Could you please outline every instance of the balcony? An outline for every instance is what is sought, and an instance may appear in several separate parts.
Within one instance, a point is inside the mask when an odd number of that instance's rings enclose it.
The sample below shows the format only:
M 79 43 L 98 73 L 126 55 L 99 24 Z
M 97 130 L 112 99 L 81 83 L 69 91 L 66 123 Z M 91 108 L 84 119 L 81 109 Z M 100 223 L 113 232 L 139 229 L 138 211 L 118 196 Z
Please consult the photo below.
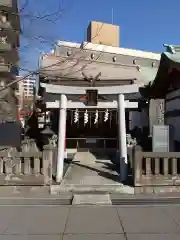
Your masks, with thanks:
M 8 13 L 4 12 L 0 12 L 0 28 L 3 29 L 11 29 L 12 27 L 10 22 L 8 18 Z
M 10 73 L 11 69 L 11 65 L 6 63 L 0 62 L 0 73 Z
M 15 31 L 20 32 L 20 19 L 18 11 L 17 0 L 0 0 L 0 12 L 1 10 L 0 17 L 0 22 L 1 20 L 4 21 L 8 16 L 8 20 L 6 26 L 5 24 L 5 28 L 8 27 L 12 27 Z M 16 13 L 17 14 L 12 14 L 12 13 Z M 5 13 L 2 12 L 4 11 Z M 3 25 L 2 27 L 4 27 Z
M 4 62 L 9 62 L 13 64 L 14 65 L 18 64 L 16 63 L 20 60 L 19 58 L 19 54 L 18 49 L 11 48 L 11 51 L 0 51 L 0 59 L 1 57 L 6 61 Z
M 13 47 L 11 48 L 19 48 L 19 42 L 20 44 L 19 36 L 18 32 L 13 31 L 13 29 L 11 28 L 7 29 L 9 28 L 1 28 L 1 26 L 0 27 L 1 29 L 0 34 L 0 42 L 3 43 L 11 43 L 9 44 Z
M 18 1 L 14 0 L 0 0 L 0 9 L 5 8 L 12 8 L 13 6 L 13 8 L 18 4 L 16 2 Z
M 7 42 L 0 42 L 0 52 L 11 51 L 12 49 L 11 44 Z
M 5 22 L 1 21 L 1 18 L 0 20 L 0 28 L 3 29 L 12 29 L 11 23 L 7 21 L 8 22 Z

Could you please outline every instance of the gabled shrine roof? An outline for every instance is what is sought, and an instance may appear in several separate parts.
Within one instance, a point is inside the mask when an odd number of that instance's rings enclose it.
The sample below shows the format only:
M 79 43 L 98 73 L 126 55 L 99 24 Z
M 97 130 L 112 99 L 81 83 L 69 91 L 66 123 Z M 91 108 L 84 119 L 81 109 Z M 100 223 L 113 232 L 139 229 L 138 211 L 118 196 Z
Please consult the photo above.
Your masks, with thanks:
M 42 56 L 39 63 L 40 67 L 40 75 L 50 77 L 61 78 L 66 77 L 70 78 L 84 79 L 84 74 L 88 77 L 95 77 L 101 72 L 100 80 L 115 80 L 136 79 L 138 84 L 143 85 L 153 81 L 156 75 L 159 66 L 160 54 L 136 50 L 130 49 L 120 48 L 96 44 L 88 43 L 85 42 L 82 44 L 58 41 L 53 54 L 46 54 Z
M 161 58 L 159 66 L 158 71 L 152 85 L 152 90 L 151 90 L 154 97 L 159 96 L 160 91 L 162 93 L 161 95 L 163 96 L 169 87 L 169 86 L 173 80 L 173 77 L 169 77 L 171 73 L 175 71 L 179 72 L 179 77 L 180 75 L 180 46 L 166 45 L 165 44 L 166 50 L 166 51 L 161 54 Z
M 158 53 L 156 53 L 144 51 L 133 49 L 124 48 L 118 47 L 114 47 L 101 44 L 95 44 L 90 42 L 76 43 L 69 42 L 63 41 L 58 41 L 56 47 L 56 52 L 58 48 L 63 46 L 64 47 L 74 48 L 78 49 L 80 48 L 85 50 L 89 50 L 99 52 L 104 52 L 113 54 L 117 54 L 129 56 L 136 57 L 145 58 L 155 60 L 160 60 L 160 54 Z

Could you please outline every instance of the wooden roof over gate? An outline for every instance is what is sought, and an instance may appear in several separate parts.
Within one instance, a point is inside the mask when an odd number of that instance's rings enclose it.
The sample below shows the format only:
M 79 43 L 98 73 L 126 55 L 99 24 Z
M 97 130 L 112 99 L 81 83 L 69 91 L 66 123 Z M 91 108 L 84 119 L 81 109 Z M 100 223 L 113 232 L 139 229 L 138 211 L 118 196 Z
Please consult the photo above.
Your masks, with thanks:
M 180 52 L 164 52 L 161 54 L 161 58 L 159 68 L 157 72 L 157 74 L 151 86 L 150 94 L 152 98 L 164 98 L 164 97 L 169 90 L 176 88 L 177 84 L 180 88 Z
M 159 64 L 160 54 L 148 53 L 146 52 L 129 49 L 110 47 L 102 45 L 98 45 L 89 43 L 84 46 L 83 49 L 79 46 L 77 47 L 78 44 L 73 45 L 72 43 L 69 45 L 65 44 L 56 47 L 55 52 L 51 54 L 43 54 L 39 62 L 40 70 L 40 75 L 41 81 L 46 80 L 53 79 L 53 85 L 57 81 L 59 85 L 68 85 L 64 83 L 69 82 L 69 86 L 74 85 L 79 86 L 83 83 L 85 78 L 91 78 L 89 77 L 95 78 L 99 73 L 99 80 L 98 84 L 106 85 L 114 81 L 124 84 L 124 81 L 128 81 L 133 80 L 136 84 L 143 85 L 148 83 L 154 79 L 156 75 L 158 68 Z

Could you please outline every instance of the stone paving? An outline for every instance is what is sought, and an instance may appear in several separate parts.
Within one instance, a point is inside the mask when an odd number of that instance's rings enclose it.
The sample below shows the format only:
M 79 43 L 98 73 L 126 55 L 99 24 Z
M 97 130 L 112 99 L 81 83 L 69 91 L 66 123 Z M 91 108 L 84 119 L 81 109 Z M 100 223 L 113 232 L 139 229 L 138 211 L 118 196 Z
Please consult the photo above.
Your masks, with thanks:
M 0 240 L 64 240 L 92 240 L 90 239 L 105 240 L 143 240 L 147 239 L 156 240 L 180 240 L 180 205 L 171 206 L 133 206 L 129 207 L 107 206 L 23 206 L 19 207 L 15 206 L 0 206 Z
M 77 152 L 68 170 L 68 171 L 63 180 L 63 184 L 73 184 L 96 185 L 111 184 L 115 184 L 119 185 L 119 181 L 120 181 L 119 175 L 116 170 L 116 168 L 113 169 L 109 166 L 114 166 L 108 158 L 103 153 L 103 158 L 102 160 L 102 155 L 100 159 L 96 156 L 93 154 L 89 152 Z
M 134 188 L 129 186 L 124 186 L 124 184 L 120 183 L 120 177 L 116 167 L 110 160 L 108 156 L 104 153 L 79 152 L 77 152 L 64 177 L 64 178 L 59 186 L 56 185 L 51 187 L 51 193 L 59 192 L 57 193 L 66 192 L 89 192 L 93 191 L 100 192 L 123 193 L 134 194 Z

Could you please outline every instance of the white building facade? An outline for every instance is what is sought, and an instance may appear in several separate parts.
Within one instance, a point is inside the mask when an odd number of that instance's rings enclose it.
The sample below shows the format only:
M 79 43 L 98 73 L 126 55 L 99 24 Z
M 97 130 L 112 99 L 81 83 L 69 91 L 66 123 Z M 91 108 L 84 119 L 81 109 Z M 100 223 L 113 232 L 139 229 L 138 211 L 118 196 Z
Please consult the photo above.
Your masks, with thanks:
M 26 78 L 21 81 L 18 82 L 18 86 L 17 95 L 25 98 L 32 98 L 34 94 L 34 89 L 36 81 L 34 78 L 28 77 L 30 78 Z M 17 79 L 23 78 L 21 76 L 17 76 Z

